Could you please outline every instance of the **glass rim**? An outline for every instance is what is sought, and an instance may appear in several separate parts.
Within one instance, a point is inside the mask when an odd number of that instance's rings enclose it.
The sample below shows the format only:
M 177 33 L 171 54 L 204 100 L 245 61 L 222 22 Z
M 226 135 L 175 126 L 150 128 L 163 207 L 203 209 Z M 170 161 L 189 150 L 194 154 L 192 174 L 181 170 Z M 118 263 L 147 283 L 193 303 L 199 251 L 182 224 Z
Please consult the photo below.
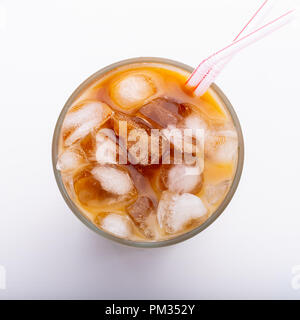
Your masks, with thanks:
M 185 233 L 170 239 L 158 241 L 137 241 L 120 238 L 102 230 L 98 227 L 84 215 L 70 197 L 63 183 L 61 173 L 57 170 L 56 165 L 58 154 L 59 139 L 63 121 L 68 110 L 71 105 L 82 91 L 86 89 L 91 83 L 102 75 L 116 68 L 130 64 L 137 63 L 156 63 L 170 65 L 192 73 L 194 68 L 183 63 L 168 59 L 155 57 L 140 57 L 123 60 L 109 65 L 97 71 L 81 83 L 70 96 L 59 115 L 54 131 L 52 142 L 52 162 L 55 178 L 59 189 L 66 203 L 76 217 L 88 227 L 101 236 L 119 243 L 133 247 L 150 248 L 169 246 L 190 239 L 204 230 L 210 225 L 222 214 L 234 195 L 239 183 L 243 169 L 244 159 L 244 143 L 242 131 L 240 123 L 236 113 L 229 100 L 217 85 L 213 83 L 210 88 L 219 98 L 222 101 L 229 112 L 232 119 L 238 135 L 238 158 L 235 175 L 231 184 L 230 188 L 222 202 L 212 215 L 199 226 Z

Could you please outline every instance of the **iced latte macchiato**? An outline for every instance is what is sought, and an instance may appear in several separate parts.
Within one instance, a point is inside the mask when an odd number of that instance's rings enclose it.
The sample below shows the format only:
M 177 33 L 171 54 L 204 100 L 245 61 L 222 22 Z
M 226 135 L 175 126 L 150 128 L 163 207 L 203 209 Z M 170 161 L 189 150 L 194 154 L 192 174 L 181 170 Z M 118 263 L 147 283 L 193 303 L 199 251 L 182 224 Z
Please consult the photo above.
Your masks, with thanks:
M 138 242 L 156 242 L 173 238 L 197 228 L 213 215 L 225 198 L 235 177 L 238 160 L 238 150 L 239 140 L 237 131 L 229 111 L 219 97 L 211 89 L 201 97 L 197 97 L 184 86 L 190 73 L 183 69 L 165 63 L 151 62 L 138 62 L 124 65 L 111 69 L 92 81 L 75 96 L 63 120 L 60 131 L 56 167 L 59 171 L 67 194 L 83 215 L 98 228 L 117 237 Z

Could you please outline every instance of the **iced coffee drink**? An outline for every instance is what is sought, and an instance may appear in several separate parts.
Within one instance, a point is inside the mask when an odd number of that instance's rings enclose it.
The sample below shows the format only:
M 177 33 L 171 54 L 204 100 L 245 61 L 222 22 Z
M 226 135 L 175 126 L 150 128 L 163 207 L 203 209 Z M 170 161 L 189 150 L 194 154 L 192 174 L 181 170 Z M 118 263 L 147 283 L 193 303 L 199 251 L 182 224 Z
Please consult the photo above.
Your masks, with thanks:
M 93 223 L 96 227 L 116 237 L 139 242 L 157 242 L 177 237 L 198 227 L 207 221 L 219 208 L 231 187 L 236 171 L 239 155 L 238 150 L 239 140 L 235 124 L 230 113 L 223 102 L 212 90 L 208 90 L 202 97 L 198 97 L 184 85 L 190 73 L 186 70 L 167 63 L 151 62 L 137 62 L 118 66 L 95 77 L 84 87 L 74 95 L 60 127 L 56 167 L 59 171 L 67 195 L 83 216 Z

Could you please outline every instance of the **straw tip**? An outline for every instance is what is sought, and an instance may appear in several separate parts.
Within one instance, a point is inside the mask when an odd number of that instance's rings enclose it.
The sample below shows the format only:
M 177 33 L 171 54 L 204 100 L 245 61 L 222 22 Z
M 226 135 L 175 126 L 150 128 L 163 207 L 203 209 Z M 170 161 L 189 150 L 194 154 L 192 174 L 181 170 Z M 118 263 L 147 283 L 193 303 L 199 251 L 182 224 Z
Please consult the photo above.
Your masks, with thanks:
M 294 18 L 299 18 L 299 8 L 294 8 L 289 11 L 291 17 Z

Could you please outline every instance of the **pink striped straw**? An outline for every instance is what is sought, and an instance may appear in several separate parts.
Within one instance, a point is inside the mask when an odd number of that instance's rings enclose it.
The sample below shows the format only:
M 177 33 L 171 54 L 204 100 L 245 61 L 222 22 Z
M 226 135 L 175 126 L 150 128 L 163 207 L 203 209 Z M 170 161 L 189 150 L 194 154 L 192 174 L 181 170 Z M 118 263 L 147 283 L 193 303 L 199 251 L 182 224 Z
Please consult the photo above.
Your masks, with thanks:
M 293 11 L 295 10 L 291 10 L 274 20 L 270 22 L 256 30 L 241 38 L 239 37 L 246 29 L 266 4 L 267 4 L 268 0 L 266 0 L 263 4 L 243 29 L 237 36 L 239 39 L 222 49 L 213 54 L 209 57 L 201 62 L 200 64 L 194 71 L 188 80 L 186 84 L 190 87 L 194 88 L 195 94 L 200 96 L 204 94 L 210 85 L 228 62 L 229 59 L 236 53 L 266 36 L 285 25 L 291 20 Z
M 198 80 L 198 86 L 196 82 L 197 79 L 194 79 L 195 75 L 196 74 L 192 74 L 186 83 L 190 86 L 193 86 L 193 83 L 196 83 L 194 91 L 198 91 L 200 90 L 206 92 L 209 87 L 211 83 L 206 79 L 209 75 L 215 79 L 221 72 L 228 63 L 232 60 L 233 56 L 232 56 L 219 63 L 212 68 L 205 71 L 201 79 Z M 252 31 L 260 25 L 265 19 L 278 0 L 265 0 L 262 4 L 246 24 L 243 28 L 234 39 L 233 42 L 234 42 L 240 38 L 241 34 L 244 33 L 247 28 L 248 30 L 250 25 Z
M 265 0 L 255 13 L 243 28 L 239 33 L 234 39 L 233 42 L 234 42 L 240 38 L 241 34 L 246 32 L 244 31 L 250 27 L 248 26 L 252 26 L 252 28 L 256 27 L 265 20 L 266 17 L 278 1 L 279 0 Z

